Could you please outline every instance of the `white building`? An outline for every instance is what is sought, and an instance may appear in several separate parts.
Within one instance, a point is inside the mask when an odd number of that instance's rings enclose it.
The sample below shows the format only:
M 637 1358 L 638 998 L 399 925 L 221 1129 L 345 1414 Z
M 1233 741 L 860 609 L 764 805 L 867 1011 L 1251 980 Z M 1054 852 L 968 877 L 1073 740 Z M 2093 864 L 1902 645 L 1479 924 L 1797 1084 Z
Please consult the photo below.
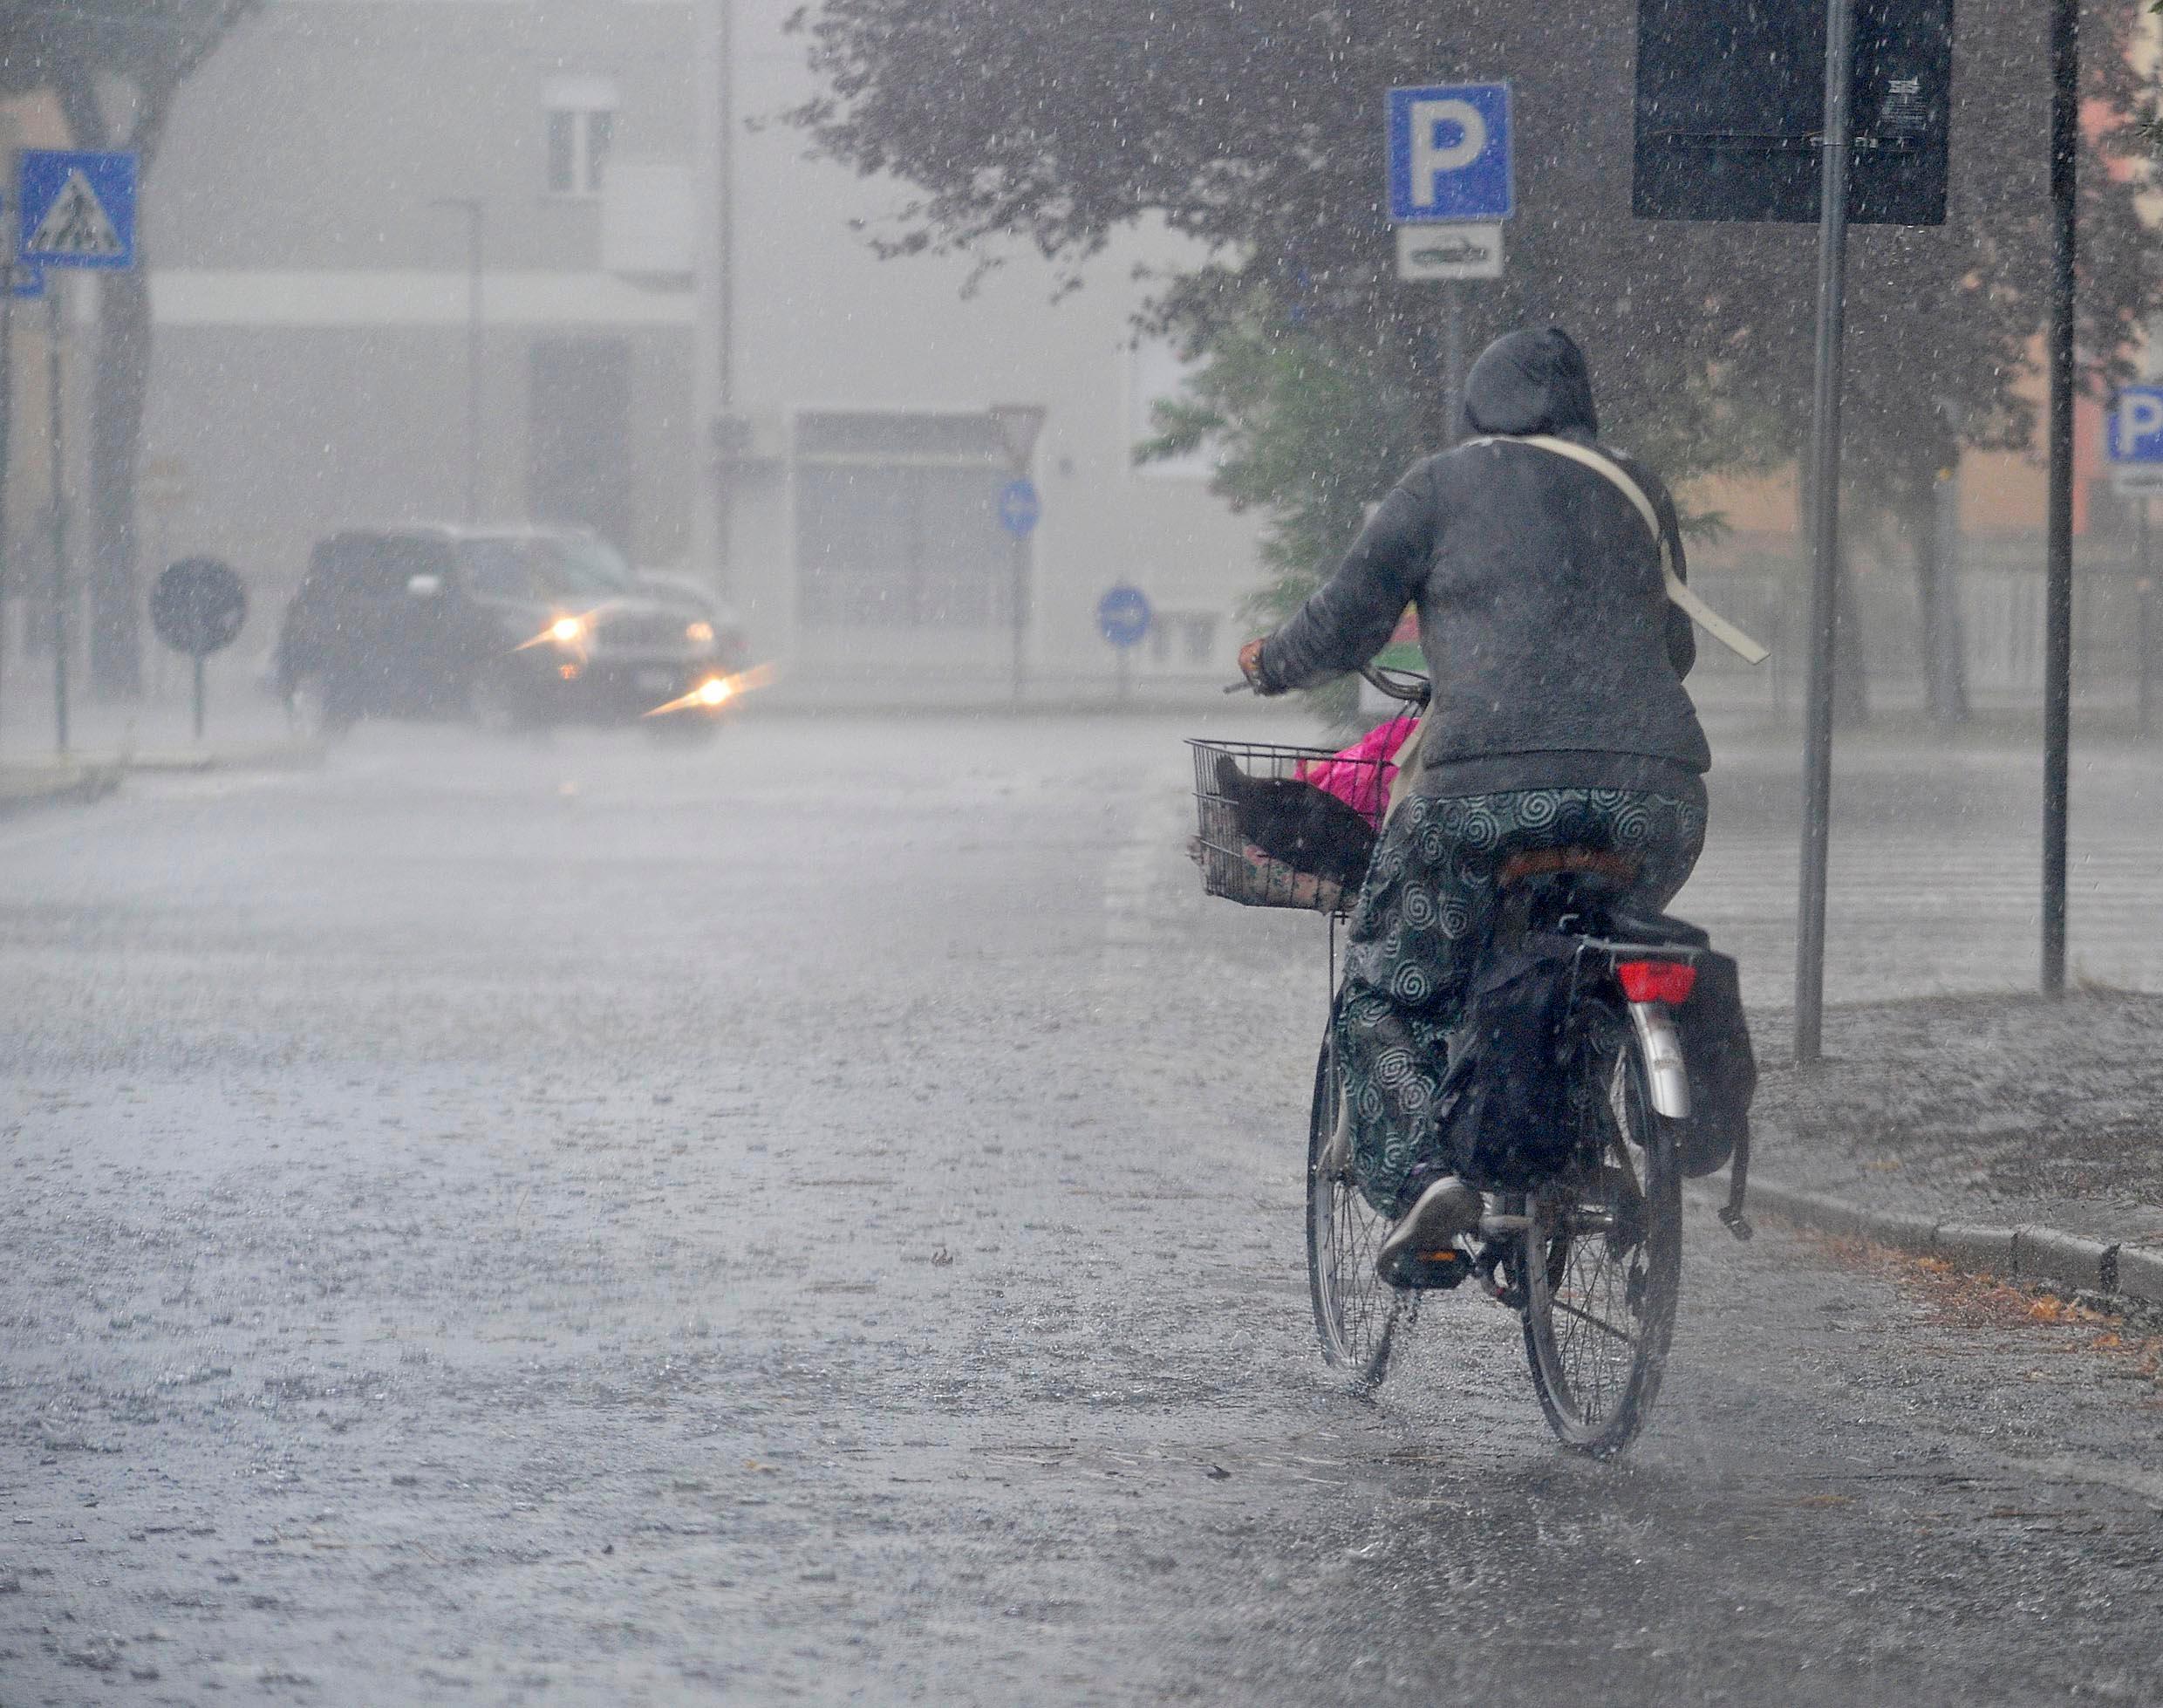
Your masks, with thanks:
M 877 260 L 856 222 L 882 215 L 903 192 L 806 157 L 806 138 L 773 120 L 810 91 L 802 39 L 781 30 L 795 0 L 735 0 L 730 34 L 729 425 L 702 432 L 695 420 L 696 265 L 716 198 L 698 195 L 697 23 L 713 13 L 683 0 L 273 0 L 205 65 L 184 96 L 144 196 L 159 345 L 144 455 L 161 474 L 167 509 L 144 529 L 154 550 L 229 556 L 275 610 L 321 533 L 358 520 L 460 516 L 471 478 L 481 518 L 577 521 L 608 533 L 638 562 L 719 578 L 795 698 L 829 691 L 973 699 L 1005 692 L 1016 557 L 996 504 L 1013 472 L 992 405 L 1035 405 L 1046 413 L 1032 460 L 1043 517 L 1025 553 L 1027 675 L 1039 695 L 1107 693 L 1116 665 L 1092 618 L 1099 595 L 1117 582 L 1143 588 L 1163 619 L 1136 657 L 1136 680 L 1225 680 L 1240 634 L 1234 611 L 1256 579 L 1253 526 L 1207 494 L 1204 468 L 1137 469 L 1150 399 L 1177 379 L 1163 350 L 1131 348 L 1135 261 L 1170 254 L 1164 241 L 1125 238 L 1061 302 L 1049 269 L 1019 253 L 965 299 L 969 259 Z M 695 484 L 713 469 L 728 495 L 727 550 L 699 551 Z M 480 236 L 478 436 L 467 435 L 471 239 Z

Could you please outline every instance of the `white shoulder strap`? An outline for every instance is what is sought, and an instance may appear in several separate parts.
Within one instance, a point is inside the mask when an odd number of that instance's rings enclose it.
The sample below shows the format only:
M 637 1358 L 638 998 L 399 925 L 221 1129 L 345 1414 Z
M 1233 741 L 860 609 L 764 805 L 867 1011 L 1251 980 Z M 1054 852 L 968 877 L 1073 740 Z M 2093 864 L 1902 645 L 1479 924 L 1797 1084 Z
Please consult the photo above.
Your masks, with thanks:
M 1753 666 L 1765 661 L 1770 651 L 1720 615 L 1687 585 L 1675 570 L 1670 546 L 1652 502 L 1639 484 L 1618 464 L 1595 450 L 1553 435 L 1498 435 L 1470 442 L 1477 443 L 1502 442 L 1526 445 L 1568 458 L 1601 475 L 1630 501 L 1651 532 L 1659 550 L 1668 597 L 1717 640 Z

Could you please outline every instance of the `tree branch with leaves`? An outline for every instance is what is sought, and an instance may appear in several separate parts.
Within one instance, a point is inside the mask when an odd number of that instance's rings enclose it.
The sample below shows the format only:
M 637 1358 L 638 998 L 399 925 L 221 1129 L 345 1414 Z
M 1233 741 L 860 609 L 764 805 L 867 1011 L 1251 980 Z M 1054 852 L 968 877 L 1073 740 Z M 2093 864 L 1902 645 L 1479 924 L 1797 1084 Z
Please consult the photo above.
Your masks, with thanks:
M 823 90 L 791 115 L 829 155 L 919 192 L 872 235 L 882 253 L 963 252 L 986 268 L 1019 249 L 1049 258 L 1067 290 L 1116 230 L 1152 221 L 1210 247 L 1209 261 L 1157 276 L 1146 322 L 1201 364 L 1194 406 L 1165 415 L 1159 450 L 1218 435 L 1226 453 L 1217 488 L 1232 503 L 1268 512 L 1269 604 L 1290 600 L 1342 549 L 1360 511 L 1417 452 L 1444 445 L 1443 300 L 1432 285 L 1399 282 L 1382 191 L 1382 92 L 1393 85 L 1510 79 L 1517 132 L 1517 201 L 1504 279 L 1463 287 L 1468 347 L 1521 325 L 1562 324 L 1587 348 L 1608 433 L 1668 475 L 1767 469 L 1795 460 L 1809 419 L 1815 228 L 1645 222 L 1631 216 L 1634 0 L 1593 0 L 1563 10 L 1521 0 L 828 0 L 796 19 Z M 1968 7 L 1955 44 L 1951 208 L 1945 226 L 1923 231 L 1860 227 L 1852 237 L 1848 403 L 1854 495 L 1866 508 L 1908 517 L 1959 447 L 2026 449 L 2034 439 L 2035 351 L 2048 282 L 2048 63 L 2042 9 Z M 2140 178 L 2122 169 L 2141 110 L 2129 10 L 2093 1 L 2083 13 L 2090 108 L 2127 118 L 2091 132 L 2083 177 L 2083 344 L 2091 386 L 2124 372 L 2151 296 L 2141 270 Z

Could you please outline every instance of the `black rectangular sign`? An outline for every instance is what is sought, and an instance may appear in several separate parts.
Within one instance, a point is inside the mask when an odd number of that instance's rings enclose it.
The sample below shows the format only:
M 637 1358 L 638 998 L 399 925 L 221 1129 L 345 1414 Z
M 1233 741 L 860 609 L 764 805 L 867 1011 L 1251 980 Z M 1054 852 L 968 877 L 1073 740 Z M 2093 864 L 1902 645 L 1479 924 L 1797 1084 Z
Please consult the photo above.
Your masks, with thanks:
M 1633 210 L 1648 219 L 1813 222 L 1818 219 L 1827 0 L 1640 0 Z M 1856 0 L 1850 219 L 1858 222 L 1936 226 L 1945 221 L 1952 56 L 1952 0 Z

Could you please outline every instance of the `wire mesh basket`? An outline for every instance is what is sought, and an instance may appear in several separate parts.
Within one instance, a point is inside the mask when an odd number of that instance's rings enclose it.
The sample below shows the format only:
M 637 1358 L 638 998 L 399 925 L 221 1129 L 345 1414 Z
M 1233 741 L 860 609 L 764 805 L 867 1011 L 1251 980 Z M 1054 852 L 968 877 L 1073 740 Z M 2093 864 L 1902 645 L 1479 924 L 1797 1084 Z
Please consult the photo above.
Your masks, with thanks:
M 1204 892 L 1253 906 L 1299 909 L 1342 916 L 1358 898 L 1356 886 L 1348 890 L 1335 878 L 1303 871 L 1267 854 L 1246 840 L 1239 827 L 1237 803 L 1225 788 L 1222 769 L 1227 763 L 1248 778 L 1314 782 L 1324 767 L 1346 769 L 1329 773 L 1333 792 L 1379 800 L 1387 797 L 1388 761 L 1348 757 L 1330 748 L 1250 743 L 1190 738 L 1195 765 L 1198 834 L 1190 844 L 1190 854 L 1202 871 Z

